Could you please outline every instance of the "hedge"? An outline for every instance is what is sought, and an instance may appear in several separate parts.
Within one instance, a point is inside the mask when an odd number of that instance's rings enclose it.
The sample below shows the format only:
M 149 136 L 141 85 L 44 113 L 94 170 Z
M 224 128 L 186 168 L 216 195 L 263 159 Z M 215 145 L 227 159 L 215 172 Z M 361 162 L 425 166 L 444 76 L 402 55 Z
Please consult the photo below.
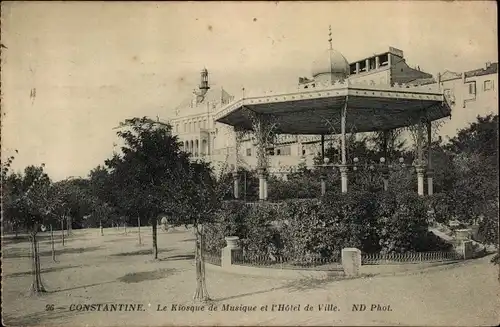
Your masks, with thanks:
M 218 251 L 225 246 L 224 236 L 239 236 L 241 245 L 246 254 L 263 256 L 270 255 L 282 255 L 288 257 L 319 257 L 324 258 L 337 255 L 344 247 L 356 247 L 366 253 L 402 253 L 410 251 L 428 251 L 445 249 L 447 245 L 428 233 L 427 206 L 423 199 L 412 192 L 385 192 L 375 193 L 369 192 L 329 193 L 320 199 L 287 200 L 275 205 L 261 203 L 250 205 L 237 201 L 227 202 L 215 221 L 206 228 L 206 246 L 209 250 Z

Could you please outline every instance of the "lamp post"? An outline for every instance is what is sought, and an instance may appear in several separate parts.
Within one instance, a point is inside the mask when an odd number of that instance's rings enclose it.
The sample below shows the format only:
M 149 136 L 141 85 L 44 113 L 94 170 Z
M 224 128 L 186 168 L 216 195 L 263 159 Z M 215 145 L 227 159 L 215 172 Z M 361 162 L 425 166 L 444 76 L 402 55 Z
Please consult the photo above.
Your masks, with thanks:
M 398 158 L 397 163 L 390 164 L 385 157 L 381 157 L 378 162 L 369 162 L 361 163 L 358 157 L 353 158 L 352 163 L 340 164 L 331 164 L 329 158 L 325 157 L 322 164 L 307 166 L 306 160 L 303 156 L 300 160 L 299 166 L 301 169 L 316 168 L 320 170 L 321 192 L 322 197 L 326 194 L 326 182 L 328 169 L 331 167 L 333 169 L 337 167 L 339 169 L 341 176 L 341 182 L 346 180 L 342 176 L 342 174 L 346 175 L 349 170 L 356 172 L 364 172 L 369 174 L 369 178 L 368 183 L 373 185 L 374 181 L 373 174 L 376 172 L 381 172 L 383 183 L 383 190 L 388 192 L 389 186 L 389 180 L 390 172 L 398 167 L 403 169 L 408 168 L 419 167 L 416 165 L 409 165 L 405 164 L 405 159 L 402 157 Z M 342 188 L 342 193 L 346 191 L 345 184 Z
M 380 158 L 381 169 L 383 181 L 383 185 L 384 191 L 388 191 L 389 179 L 389 169 L 388 165 L 385 164 L 386 159 L 383 157 Z
M 379 171 L 381 174 L 383 182 L 383 190 L 388 192 L 389 186 L 389 176 L 392 169 L 393 171 L 396 167 L 405 168 L 410 168 L 413 166 L 407 166 L 403 157 L 400 157 L 397 162 L 397 164 L 392 164 L 388 163 L 386 157 L 382 157 L 379 159 L 379 163 L 366 163 L 361 165 L 358 158 L 353 158 L 353 171 L 358 171 L 361 167 L 365 170 L 370 172 L 370 176 L 374 171 Z M 369 182 L 372 183 L 373 181 L 371 176 Z

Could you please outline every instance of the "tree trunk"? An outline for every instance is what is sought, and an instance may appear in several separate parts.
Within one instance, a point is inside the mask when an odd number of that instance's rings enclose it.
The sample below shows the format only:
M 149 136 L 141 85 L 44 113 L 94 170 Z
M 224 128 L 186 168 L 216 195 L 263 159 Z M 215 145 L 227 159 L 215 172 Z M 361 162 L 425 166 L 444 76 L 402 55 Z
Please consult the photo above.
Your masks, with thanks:
M 67 236 L 70 236 L 71 232 L 71 225 L 72 225 L 71 221 L 71 217 L 69 214 L 66 218 L 67 220 Z
M 205 266 L 204 255 L 204 240 L 203 227 L 197 224 L 195 228 L 196 228 L 196 234 L 195 259 L 196 275 L 197 285 L 195 293 L 193 299 L 196 301 L 209 301 L 210 299 L 207 289 L 206 284 Z
M 127 235 L 127 223 L 124 223 L 124 234 Z
M 140 217 L 138 215 L 137 221 L 138 219 L 138 241 L 139 245 L 142 245 L 141 240 L 140 226 L 141 227 Z
M 65 244 L 64 229 L 64 217 L 61 221 L 61 228 L 62 242 L 63 247 Z
M 32 254 L 31 258 L 32 262 L 32 276 L 33 278 L 31 288 L 31 294 L 36 295 L 41 293 L 46 292 L 45 288 L 43 285 L 41 278 L 41 272 L 39 252 L 38 246 L 38 242 L 36 238 L 36 232 L 31 234 L 31 244 Z
M 153 259 L 158 259 L 158 255 L 157 238 L 157 221 L 156 219 L 152 219 L 152 230 L 153 246 L 152 250 L 153 252 Z
M 57 262 L 56 258 L 55 253 L 54 238 L 52 225 L 50 225 L 51 241 L 52 256 L 52 260 L 55 262 Z

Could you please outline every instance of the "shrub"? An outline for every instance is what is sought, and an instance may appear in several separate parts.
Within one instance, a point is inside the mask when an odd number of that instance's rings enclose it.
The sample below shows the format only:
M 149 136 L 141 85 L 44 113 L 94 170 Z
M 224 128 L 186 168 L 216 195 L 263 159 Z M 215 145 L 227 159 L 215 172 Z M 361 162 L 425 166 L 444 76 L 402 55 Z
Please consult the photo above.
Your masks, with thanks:
M 225 203 L 223 212 L 218 216 L 217 220 L 206 229 L 206 238 L 207 248 L 219 251 L 225 244 L 224 237 L 232 235 L 240 237 L 242 248 L 247 256 L 258 256 L 283 255 L 289 258 L 304 259 L 311 257 L 325 258 L 335 256 L 345 247 L 355 247 L 366 253 L 419 251 L 446 250 L 450 246 L 428 232 L 426 201 L 411 191 L 397 193 L 389 192 L 372 193 L 368 192 L 351 192 L 342 194 L 331 191 L 320 199 L 287 200 L 278 204 L 264 203 L 245 204 L 235 201 Z
M 283 251 L 285 255 L 289 257 L 302 258 L 313 255 L 328 256 L 334 249 L 334 243 L 324 242 L 324 236 L 329 234 L 333 235 L 332 227 L 327 224 L 324 215 L 324 210 L 322 210 L 320 201 L 316 200 L 310 200 L 306 201 L 285 201 L 280 209 L 280 217 L 285 222 L 282 230 L 283 242 Z
M 257 203 L 252 205 L 246 204 L 241 201 L 226 201 L 223 206 L 223 210 L 220 212 L 215 221 L 205 227 L 205 249 L 210 252 L 215 252 L 219 253 L 226 245 L 224 238 L 227 236 L 238 236 L 240 239 L 240 245 L 247 255 L 258 255 L 279 254 L 282 247 L 278 228 L 273 227 L 273 223 L 276 219 L 276 210 L 273 205 L 266 203 Z
M 451 198 L 447 195 L 443 193 L 436 193 L 431 196 L 427 197 L 427 201 L 429 208 L 433 210 L 433 216 L 434 220 L 440 223 L 448 223 L 451 219 L 453 215 L 452 208 Z
M 484 208 L 482 218 L 479 223 L 479 230 L 478 232 L 480 241 L 486 244 L 498 244 L 498 202 L 490 202 Z
M 288 180 L 284 180 L 276 178 L 270 178 L 268 182 L 269 191 L 268 194 L 269 200 L 274 201 L 292 199 L 318 198 L 321 194 L 321 186 L 319 177 L 304 175 L 293 177 Z
M 248 207 L 241 201 L 225 201 L 222 209 L 216 217 L 215 221 L 205 226 L 204 231 L 205 249 L 210 252 L 220 253 L 220 250 L 226 246 L 224 238 L 227 236 L 238 236 L 246 233 L 245 228 L 246 227 L 244 223 L 248 214 Z
M 345 247 L 356 247 L 366 252 L 372 252 L 379 249 L 376 231 L 376 222 L 374 218 L 375 208 L 375 201 L 374 196 L 366 192 L 360 193 L 353 192 L 345 194 L 328 193 L 323 199 L 323 201 L 315 200 L 296 202 L 298 201 L 286 201 L 280 211 L 282 219 L 287 221 L 283 230 L 284 251 L 287 255 L 295 257 L 305 257 L 309 256 L 322 257 L 330 257 L 341 251 Z
M 500 254 L 497 252 L 493 257 L 490 262 L 494 264 L 495 265 L 499 265 L 500 263 Z
M 248 213 L 243 223 L 243 227 L 239 236 L 241 240 L 240 244 L 245 254 L 249 256 L 260 256 L 277 255 L 281 253 L 282 245 L 279 230 L 276 226 L 277 214 L 276 207 L 265 203 L 259 203 L 248 207 Z
M 378 228 L 379 243 L 383 252 L 387 253 L 392 252 L 401 253 L 418 250 L 421 243 L 427 236 L 428 227 L 427 216 L 427 208 L 423 199 L 413 192 L 408 191 L 403 193 L 382 192 L 378 197 L 378 208 L 377 213 L 379 229 Z
M 443 240 L 428 230 L 426 233 L 416 240 L 415 246 L 415 250 L 420 252 L 435 251 L 451 251 L 454 245 Z

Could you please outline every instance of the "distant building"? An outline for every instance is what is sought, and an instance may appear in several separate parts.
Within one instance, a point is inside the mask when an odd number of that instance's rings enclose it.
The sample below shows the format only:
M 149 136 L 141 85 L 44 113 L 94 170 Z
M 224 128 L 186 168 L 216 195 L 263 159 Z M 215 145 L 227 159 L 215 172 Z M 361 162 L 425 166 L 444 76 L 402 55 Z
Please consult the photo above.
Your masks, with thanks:
M 410 67 L 404 58 L 402 50 L 390 47 L 387 52 L 377 54 L 349 63 L 341 53 L 331 49 L 324 52 L 312 63 L 311 77 L 299 77 L 297 89 L 313 88 L 330 83 L 335 80 L 345 79 L 354 84 L 379 85 L 405 84 L 410 87 L 420 85 L 434 84 L 439 82 L 445 92 L 452 98 L 454 103 L 451 119 L 445 119 L 439 135 L 453 137 L 457 131 L 475 120 L 477 116 L 498 112 L 498 94 L 496 89 L 497 83 L 498 63 L 487 63 L 484 68 L 460 73 L 446 71 L 434 78 L 431 74 L 421 71 L 419 66 Z M 209 74 L 206 68 L 200 72 L 200 83 L 197 89 L 175 109 L 175 115 L 170 119 L 174 132 L 179 138 L 185 151 L 192 153 L 194 157 L 203 158 L 214 163 L 221 162 L 234 162 L 235 146 L 235 134 L 231 126 L 214 122 L 214 115 L 221 107 L 230 103 L 234 98 L 222 88 L 212 89 L 209 83 Z M 268 149 L 270 160 L 270 167 L 291 166 L 297 165 L 304 157 L 307 163 L 311 165 L 313 157 L 320 152 L 320 136 L 302 135 L 280 135 L 273 148 Z M 247 137 L 241 144 L 238 151 L 239 159 L 238 165 L 248 168 L 255 167 L 257 162 L 255 147 L 251 138 Z M 330 138 L 326 135 L 326 143 L 330 142 Z
M 444 92 L 449 94 L 454 101 L 454 105 L 451 118 L 446 120 L 440 131 L 441 136 L 453 137 L 457 131 L 466 127 L 471 123 L 475 121 L 477 116 L 485 116 L 489 114 L 498 114 L 498 63 L 487 62 L 484 67 L 469 71 L 459 73 L 446 71 L 438 76 Z

